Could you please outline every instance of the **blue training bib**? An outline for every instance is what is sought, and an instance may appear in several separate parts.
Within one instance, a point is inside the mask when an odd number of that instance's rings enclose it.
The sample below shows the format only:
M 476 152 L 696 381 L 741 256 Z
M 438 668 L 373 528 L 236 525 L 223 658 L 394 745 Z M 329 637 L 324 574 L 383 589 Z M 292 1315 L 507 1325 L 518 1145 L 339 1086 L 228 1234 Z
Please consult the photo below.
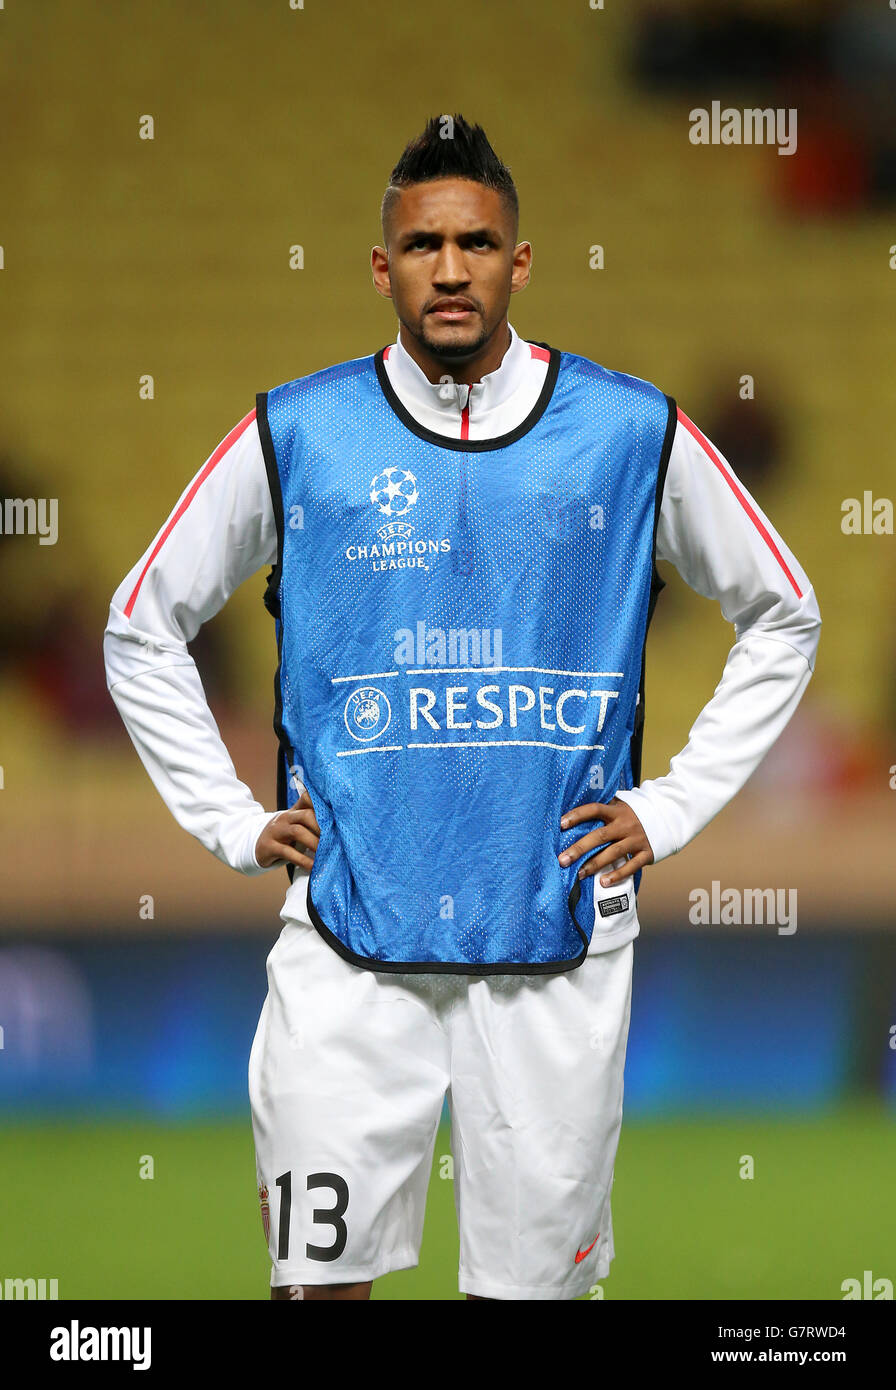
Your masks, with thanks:
M 676 403 L 649 383 L 552 348 L 544 389 L 529 416 L 513 432 L 491 440 L 458 441 L 429 432 L 405 410 L 388 381 L 381 351 L 279 386 L 257 398 L 257 416 L 277 519 L 278 553 L 264 600 L 275 619 L 279 661 L 275 685 L 279 807 L 296 803 L 298 777 L 310 794 L 322 833 L 308 885 L 308 914 L 329 944 L 354 964 L 378 970 L 483 974 L 558 972 L 581 964 L 598 921 L 622 902 L 633 912 L 638 875 L 607 898 L 594 877 L 577 878 L 582 861 L 563 868 L 557 855 L 597 823 L 561 831 L 560 815 L 577 804 L 608 801 L 640 779 L 645 637 L 661 581 L 655 569 L 655 527 L 676 419 Z

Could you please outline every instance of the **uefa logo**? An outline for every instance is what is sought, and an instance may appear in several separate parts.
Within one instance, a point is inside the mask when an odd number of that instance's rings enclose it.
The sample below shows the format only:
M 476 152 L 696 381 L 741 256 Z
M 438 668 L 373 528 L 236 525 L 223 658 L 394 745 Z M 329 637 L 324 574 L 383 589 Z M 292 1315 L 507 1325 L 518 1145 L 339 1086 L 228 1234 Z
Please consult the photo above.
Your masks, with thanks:
M 347 700 L 344 712 L 344 721 L 351 736 L 358 741 L 364 742 L 371 741 L 380 735 L 388 728 L 391 718 L 391 707 L 385 694 L 377 688 L 364 686 L 354 691 Z
M 384 516 L 401 516 L 407 513 L 418 500 L 417 482 L 415 476 L 406 470 L 393 466 L 383 471 L 372 480 L 370 491 L 370 500 Z

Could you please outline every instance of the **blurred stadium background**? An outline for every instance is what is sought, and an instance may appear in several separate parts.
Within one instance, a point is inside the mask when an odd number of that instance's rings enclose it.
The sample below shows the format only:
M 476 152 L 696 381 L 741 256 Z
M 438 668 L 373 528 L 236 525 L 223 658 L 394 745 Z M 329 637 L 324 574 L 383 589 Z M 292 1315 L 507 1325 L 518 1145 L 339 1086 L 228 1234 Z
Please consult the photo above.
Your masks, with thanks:
M 239 879 L 179 830 L 147 780 L 105 689 L 100 642 L 111 595 L 203 461 L 264 388 L 392 341 L 395 320 L 371 286 L 367 261 L 389 168 L 429 115 L 456 111 L 481 122 L 516 178 L 535 259 L 532 286 L 510 306 L 517 331 L 657 382 L 724 451 L 814 580 L 824 621 L 817 672 L 794 722 L 748 788 L 684 853 L 645 874 L 615 1210 L 618 1255 L 604 1292 L 611 1298 L 837 1298 L 847 1277 L 896 1277 L 896 986 L 893 890 L 896 639 L 894 538 L 841 532 L 844 499 L 893 497 L 896 14 L 882 3 L 616 3 L 458 3 L 446 9 L 282 1 L 14 3 L 0 13 L 3 156 L 0 495 L 59 498 L 59 542 L 0 534 L 0 686 L 3 876 L 0 952 L 0 1277 L 58 1277 L 61 1298 L 265 1298 L 268 1268 L 258 1215 L 245 1072 L 286 878 Z M 239 774 L 274 807 L 273 634 L 259 573 L 197 638 L 194 655 Z M 650 634 L 644 776 L 662 775 L 717 681 L 733 635 L 718 613 L 671 574 Z M 446 1135 L 439 1140 L 421 1268 L 382 1280 L 376 1298 L 456 1298 L 456 1237 Z M 688 112 L 712 104 L 798 109 L 799 151 L 691 145 Z M 688 894 L 712 884 L 797 890 L 798 930 L 691 926 Z M 742 1155 L 754 1156 L 755 1178 L 739 1178 Z M 743 376 L 755 378 L 755 399 L 739 399 Z M 605 269 L 589 268 L 592 246 L 604 247 Z M 143 1155 L 154 1157 L 154 1179 L 138 1177 Z M 304 269 L 290 269 L 292 246 L 303 246 Z M 137 138 L 148 113 L 156 138 Z

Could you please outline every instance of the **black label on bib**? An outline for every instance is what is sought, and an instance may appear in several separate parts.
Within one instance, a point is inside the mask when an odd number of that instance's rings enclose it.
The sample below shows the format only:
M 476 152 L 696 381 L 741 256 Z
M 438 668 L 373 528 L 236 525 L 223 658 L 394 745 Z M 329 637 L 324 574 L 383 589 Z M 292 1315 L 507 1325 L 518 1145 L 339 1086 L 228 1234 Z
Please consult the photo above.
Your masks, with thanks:
M 629 899 L 627 893 L 620 896 L 598 900 L 598 906 L 601 917 L 607 917 L 625 911 L 629 905 Z

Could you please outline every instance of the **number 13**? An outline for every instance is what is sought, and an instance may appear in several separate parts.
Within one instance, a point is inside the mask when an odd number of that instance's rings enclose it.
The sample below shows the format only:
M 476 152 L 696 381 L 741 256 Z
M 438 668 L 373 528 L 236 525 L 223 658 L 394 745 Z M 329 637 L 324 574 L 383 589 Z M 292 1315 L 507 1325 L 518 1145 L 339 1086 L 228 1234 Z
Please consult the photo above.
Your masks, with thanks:
M 349 1191 L 347 1182 L 339 1175 L 327 1171 L 307 1175 L 307 1190 L 311 1191 L 320 1188 L 331 1188 L 337 1201 L 333 1207 L 315 1209 L 312 1214 L 313 1223 L 331 1225 L 335 1231 L 335 1239 L 330 1246 L 322 1246 L 306 1243 L 306 1258 L 321 1261 L 333 1261 L 343 1253 L 347 1240 L 347 1228 L 343 1218 L 349 1202 Z M 281 1193 L 278 1244 L 278 1260 L 287 1260 L 289 1251 L 291 1204 L 291 1172 L 288 1171 L 275 1180 Z

